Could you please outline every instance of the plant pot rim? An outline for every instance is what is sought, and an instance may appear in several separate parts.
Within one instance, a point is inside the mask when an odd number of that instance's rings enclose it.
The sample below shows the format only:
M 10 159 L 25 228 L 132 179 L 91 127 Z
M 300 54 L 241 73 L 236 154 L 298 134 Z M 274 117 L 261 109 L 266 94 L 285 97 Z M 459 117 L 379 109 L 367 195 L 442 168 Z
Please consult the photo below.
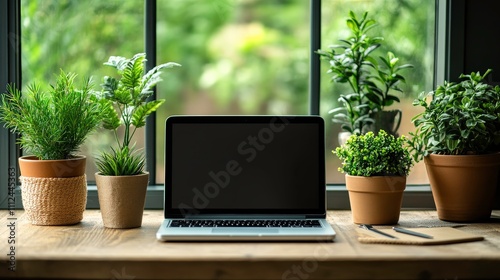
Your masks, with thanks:
M 80 155 L 70 159 L 42 160 L 33 155 L 18 157 L 18 160 L 21 176 L 29 177 L 48 178 L 64 178 L 77 177 L 85 175 L 86 167 L 86 156 Z
M 406 176 L 372 176 L 368 177 L 362 176 L 352 176 L 346 174 L 346 189 L 350 192 L 377 193 L 388 193 L 403 192 L 406 188 Z
M 96 178 L 97 176 L 102 177 L 114 177 L 119 178 L 134 177 L 150 175 L 148 171 L 144 171 L 144 172 L 139 174 L 133 175 L 121 175 L 117 176 L 113 175 L 103 175 L 99 172 L 96 172 L 95 174 Z
M 87 159 L 85 155 L 76 155 L 75 157 L 67 159 L 60 159 L 46 160 L 40 159 L 37 157 L 33 155 L 26 155 L 24 156 L 19 157 L 19 160 L 30 162 L 39 161 L 47 162 L 47 163 L 51 162 L 68 161 L 75 161 L 83 159 Z
M 405 177 L 405 178 L 408 176 L 404 175 L 398 175 L 382 176 L 359 176 L 355 175 L 345 174 L 345 176 L 356 178 L 379 178 L 396 177 Z
M 456 158 L 464 158 L 483 157 L 490 157 L 500 156 L 500 152 L 490 152 L 492 153 L 478 154 L 460 155 L 456 155 L 438 154 L 432 153 L 428 155 L 425 157 L 423 158 L 428 158 L 432 157 L 439 158 L 451 157 Z
M 500 159 L 500 152 L 493 153 L 476 155 L 450 155 L 430 154 L 423 158 L 426 165 L 449 166 L 458 166 L 481 167 L 491 167 L 500 166 L 500 161 L 496 159 Z

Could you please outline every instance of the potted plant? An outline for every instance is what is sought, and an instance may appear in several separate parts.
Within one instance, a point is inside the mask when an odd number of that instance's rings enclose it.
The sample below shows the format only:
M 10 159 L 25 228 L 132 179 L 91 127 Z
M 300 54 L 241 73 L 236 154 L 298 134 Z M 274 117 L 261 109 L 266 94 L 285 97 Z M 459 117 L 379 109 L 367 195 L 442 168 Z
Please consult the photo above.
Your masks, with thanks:
M 380 129 L 377 135 L 370 131 L 365 134 L 354 134 L 350 136 L 345 144 L 336 148 L 333 152 L 343 161 L 339 171 L 346 173 L 346 187 L 349 193 L 353 222 L 357 224 L 396 224 L 399 219 L 403 192 L 406 186 L 406 178 L 413 164 L 411 155 L 406 145 L 406 140 L 405 136 L 396 137 Z
M 351 36 L 346 39 L 340 40 L 340 44 L 331 46 L 325 51 L 321 50 L 317 51 L 321 58 L 329 62 L 329 68 L 328 73 L 332 74 L 332 81 L 338 83 L 347 83 L 350 88 L 350 92 L 340 94 L 339 100 L 344 106 L 332 110 L 328 113 L 334 114 L 333 121 L 341 124 L 341 128 L 349 134 L 354 133 L 364 133 L 368 131 L 377 132 L 381 129 L 396 136 L 401 119 L 401 110 L 386 110 L 387 107 L 400 100 L 392 91 L 402 92 L 399 84 L 406 81 L 400 71 L 414 66 L 409 64 L 399 65 L 399 60 L 392 52 L 388 52 L 385 57 L 380 55 L 378 62 L 373 56 L 373 52 L 380 47 L 384 39 L 380 37 L 372 37 L 367 34 L 376 24 L 375 20 L 367 18 L 368 12 L 364 13 L 361 19 L 357 18 L 355 14 L 351 11 L 347 20 L 347 25 L 351 32 Z
M 104 151 L 96 161 L 98 172 L 95 174 L 100 207 L 104 225 L 109 228 L 132 228 L 141 226 L 147 186 L 149 179 L 149 173 L 145 171 L 145 156 L 135 149 L 135 143 L 131 143 L 136 130 L 146 124 L 146 118 L 163 104 L 165 100 L 147 100 L 153 93 L 153 89 L 161 80 L 160 76 L 163 69 L 181 65 L 171 62 L 159 65 L 144 74 L 144 64 L 146 60 L 146 54 L 140 53 L 130 58 L 111 56 L 108 61 L 104 64 L 115 68 L 121 77 L 117 78 L 105 76 L 102 91 L 96 94 L 105 112 L 103 127 L 114 132 L 118 147 L 112 148 L 110 152 Z M 123 127 L 123 139 L 119 141 L 118 128 Z
M 1 95 L 0 112 L 0 120 L 14 133 L 20 133 L 19 144 L 30 155 L 19 158 L 21 190 L 23 205 L 28 218 L 33 225 L 66 225 L 75 224 L 81 221 L 86 204 L 87 190 L 85 171 L 86 157 L 77 154 L 80 147 L 84 142 L 88 135 L 98 127 L 102 119 L 102 110 L 91 93 L 92 85 L 90 78 L 85 80 L 81 89 L 77 88 L 74 83 L 76 74 L 61 71 L 55 85 L 45 90 L 39 85 L 34 83 L 28 86 L 26 90 L 22 92 L 10 84 L 7 88 L 7 93 Z
M 424 160 L 439 218 L 443 220 L 459 222 L 479 221 L 490 217 L 499 175 L 500 159 L 500 86 L 494 87 L 482 82 L 492 70 L 488 70 L 482 75 L 478 72 L 467 75 L 461 74 L 459 83 L 445 82 L 429 93 L 422 93 L 420 97 L 414 101 L 414 105 L 423 107 L 424 111 L 416 116 L 412 120 L 416 128 L 410 143 L 413 148 L 415 160 Z

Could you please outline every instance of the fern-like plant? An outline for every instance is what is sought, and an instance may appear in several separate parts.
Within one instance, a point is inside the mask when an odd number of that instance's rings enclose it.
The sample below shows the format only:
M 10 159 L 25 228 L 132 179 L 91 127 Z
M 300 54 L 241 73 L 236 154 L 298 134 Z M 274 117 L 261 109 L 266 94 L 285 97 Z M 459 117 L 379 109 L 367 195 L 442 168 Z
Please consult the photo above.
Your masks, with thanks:
M 130 143 L 137 129 L 145 125 L 147 116 L 156 111 L 165 101 L 164 99 L 152 100 L 147 99 L 153 95 L 153 89 L 161 80 L 160 76 L 163 69 L 181 65 L 173 62 L 166 63 L 156 66 L 145 74 L 144 65 L 146 58 L 146 53 L 139 53 L 130 58 L 115 56 L 111 56 L 108 61 L 104 64 L 115 68 L 121 77 L 117 79 L 113 77 L 106 76 L 102 85 L 102 91 L 97 93 L 99 101 L 105 112 L 105 117 L 103 123 L 104 128 L 114 131 L 118 147 L 108 152 L 102 152 L 100 158 L 97 158 L 96 163 L 99 173 L 106 176 L 138 175 L 144 172 L 145 162 L 144 155 L 135 150 L 135 144 Z M 117 131 L 120 126 L 124 126 L 124 136 L 120 142 Z
M 91 78 L 85 79 L 81 89 L 77 88 L 74 82 L 76 74 L 72 73 L 65 73 L 62 69 L 54 85 L 50 85 L 49 90 L 43 90 L 41 86 L 35 83 L 28 85 L 26 91 L 22 92 L 11 85 L 7 85 L 7 93 L 0 95 L 0 120 L 4 122 L 4 126 L 13 132 L 20 134 L 19 143 L 27 152 L 42 160 L 56 160 L 73 158 L 89 134 L 98 127 L 102 119 L 102 111 L 95 97 L 91 94 L 92 88 Z

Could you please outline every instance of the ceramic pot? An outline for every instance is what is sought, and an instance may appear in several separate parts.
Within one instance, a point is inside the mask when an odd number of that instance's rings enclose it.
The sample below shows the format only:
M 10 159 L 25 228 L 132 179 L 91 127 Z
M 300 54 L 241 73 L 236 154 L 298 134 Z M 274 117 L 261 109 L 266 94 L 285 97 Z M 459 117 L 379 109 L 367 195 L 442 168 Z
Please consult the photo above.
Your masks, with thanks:
M 149 176 L 147 172 L 143 174 L 130 176 L 104 176 L 98 173 L 95 174 L 98 196 L 104 227 L 121 229 L 141 227 Z
M 402 117 L 402 110 L 391 110 L 387 111 L 379 111 L 370 115 L 371 118 L 375 121 L 373 124 L 368 126 L 364 131 L 365 133 L 369 131 L 373 131 L 376 135 L 381 129 L 392 135 L 396 137 L 399 137 L 398 131 L 401 123 Z
M 346 175 L 346 187 L 349 193 L 349 198 L 351 209 L 353 222 L 357 224 L 388 225 L 397 223 L 399 219 L 402 202 L 403 192 L 406 186 L 406 176 L 379 176 L 367 177 Z
M 83 213 L 85 209 L 87 197 L 87 188 L 85 172 L 86 156 L 80 156 L 72 159 L 62 160 L 39 160 L 33 156 L 24 156 L 19 159 L 20 170 L 21 194 L 24 209 L 29 221 L 35 225 L 70 225 L 78 223 L 83 219 Z
M 460 222 L 472 222 L 484 220 L 489 218 L 492 210 L 499 176 L 500 162 L 500 153 L 483 155 L 439 155 L 431 154 L 423 159 L 424 160 L 439 219 L 447 221 Z

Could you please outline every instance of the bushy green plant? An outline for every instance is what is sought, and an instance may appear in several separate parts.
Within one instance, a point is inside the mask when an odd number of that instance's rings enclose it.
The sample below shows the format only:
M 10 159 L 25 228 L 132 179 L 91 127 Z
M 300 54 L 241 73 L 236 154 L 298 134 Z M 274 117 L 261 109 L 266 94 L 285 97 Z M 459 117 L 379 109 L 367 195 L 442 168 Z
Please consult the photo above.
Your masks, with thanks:
M 390 91 L 403 92 L 398 85 L 406 80 L 399 72 L 404 69 L 414 67 L 410 64 L 398 65 L 399 60 L 392 52 L 388 52 L 385 57 L 379 56 L 380 63 L 372 56 L 373 52 L 380 47 L 384 39 L 380 37 L 369 37 L 368 32 L 376 25 L 376 21 L 367 17 L 368 13 L 364 13 L 361 19 L 357 18 L 355 14 L 351 11 L 347 20 L 347 25 L 351 32 L 351 36 L 346 39 L 341 39 L 339 45 L 331 45 L 327 51 L 319 50 L 317 52 L 321 58 L 329 62 L 329 68 L 328 73 L 332 74 L 331 81 L 339 83 L 348 83 L 352 92 L 340 94 L 339 101 L 345 106 L 330 110 L 329 114 L 333 114 L 333 122 L 340 123 L 343 130 L 353 133 L 363 133 L 366 127 L 374 123 L 373 115 L 396 102 L 400 102 L 399 98 Z
M 345 144 L 345 145 L 338 147 L 333 151 L 342 161 L 342 165 L 338 171 L 354 176 L 407 176 L 413 164 L 413 160 L 407 147 L 407 140 L 405 136 L 395 137 L 380 129 L 377 135 L 370 131 L 365 134 L 352 134 Z
M 461 74 L 459 83 L 445 82 L 433 91 L 427 93 L 423 92 L 414 102 L 413 106 L 421 106 L 425 111 L 417 115 L 412 120 L 417 130 L 411 134 L 410 144 L 413 148 L 413 153 L 415 160 L 419 160 L 431 153 L 449 155 L 482 154 L 498 151 L 500 146 L 500 87 L 488 85 L 483 81 L 492 70 L 488 69 L 482 76 L 479 71 L 467 75 Z
M 5 127 L 16 133 L 20 134 L 19 143 L 27 152 L 43 160 L 69 159 L 73 158 L 88 135 L 98 127 L 102 119 L 102 112 L 99 105 L 91 93 L 92 89 L 91 79 L 85 79 L 81 90 L 74 85 L 76 74 L 72 73 L 66 73 L 61 70 L 56 82 L 55 86 L 51 85 L 48 90 L 43 90 L 41 86 L 34 83 L 28 86 L 26 91 L 22 92 L 11 85 L 7 85 L 7 93 L 1 95 L 0 112 L 0 120 L 4 121 Z
M 97 168 L 101 175 L 111 176 L 132 175 L 140 174 L 144 172 L 145 160 L 144 155 L 135 150 L 135 144 L 130 143 L 138 127 L 139 128 L 145 126 L 147 117 L 158 109 L 165 101 L 164 99 L 152 100 L 147 99 L 153 95 L 153 89 L 161 80 L 160 76 L 163 69 L 181 65 L 173 62 L 166 63 L 156 66 L 148 72 L 144 74 L 144 64 L 146 60 L 146 53 L 139 53 L 130 58 L 115 56 L 111 56 L 108 61 L 104 64 L 115 68 L 120 76 L 119 80 L 108 76 L 104 77 L 104 82 L 102 86 L 102 91 L 97 93 L 98 98 L 105 111 L 105 117 L 103 123 L 103 127 L 114 131 L 118 147 L 110 152 L 104 151 L 96 161 Z M 121 126 L 124 128 L 124 135 L 122 141 L 119 140 L 117 129 Z

